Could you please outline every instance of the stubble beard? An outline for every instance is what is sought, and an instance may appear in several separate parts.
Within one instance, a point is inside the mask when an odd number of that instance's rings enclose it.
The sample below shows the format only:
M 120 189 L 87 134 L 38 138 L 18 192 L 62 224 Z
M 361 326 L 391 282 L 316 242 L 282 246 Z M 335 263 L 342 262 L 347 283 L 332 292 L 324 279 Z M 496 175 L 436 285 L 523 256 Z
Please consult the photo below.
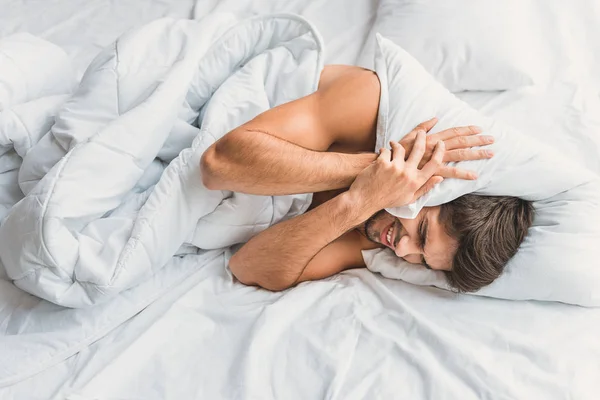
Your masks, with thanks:
M 371 241 L 380 244 L 379 240 L 381 232 L 376 231 L 374 227 L 375 223 L 387 212 L 385 210 L 381 210 L 373 215 L 365 222 L 364 228 L 365 232 L 365 236 Z

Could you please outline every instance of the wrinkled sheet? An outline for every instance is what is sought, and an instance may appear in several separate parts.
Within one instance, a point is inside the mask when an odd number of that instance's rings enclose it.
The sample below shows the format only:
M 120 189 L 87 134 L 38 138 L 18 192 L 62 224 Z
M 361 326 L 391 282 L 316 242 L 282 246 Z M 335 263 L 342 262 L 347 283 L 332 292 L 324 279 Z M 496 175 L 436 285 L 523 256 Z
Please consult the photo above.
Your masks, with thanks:
M 469 296 L 456 297 L 443 290 L 413 286 L 401 281 L 386 280 L 365 270 L 350 271 L 324 281 L 305 284 L 284 293 L 270 293 L 233 284 L 219 262 L 206 267 L 205 278 L 177 301 L 162 308 L 149 308 L 137 318 L 70 360 L 57 374 L 71 378 L 56 392 L 74 399 L 140 398 L 154 400 L 167 398 L 348 399 L 382 398 L 444 399 L 518 398 L 561 399 L 568 398 L 592 400 L 597 397 L 600 349 L 597 337 L 600 320 L 600 311 L 555 303 L 517 302 Z M 152 313 L 164 312 L 159 319 L 152 320 Z

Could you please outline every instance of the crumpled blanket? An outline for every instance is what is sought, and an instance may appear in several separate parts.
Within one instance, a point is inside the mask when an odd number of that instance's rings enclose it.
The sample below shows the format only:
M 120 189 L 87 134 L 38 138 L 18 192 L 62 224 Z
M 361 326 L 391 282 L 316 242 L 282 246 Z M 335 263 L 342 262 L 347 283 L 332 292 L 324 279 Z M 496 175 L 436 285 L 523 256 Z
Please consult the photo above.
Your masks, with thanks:
M 0 261 L 7 275 L 19 288 L 54 303 L 69 307 L 84 307 L 101 303 L 153 277 L 173 259 L 241 243 L 272 224 L 301 213 L 310 205 L 311 195 L 279 196 L 257 196 L 206 189 L 202 184 L 199 166 L 201 154 L 223 135 L 267 109 L 316 91 L 323 64 L 323 43 L 318 33 L 303 18 L 287 15 L 263 16 L 239 22 L 229 14 L 204 21 L 162 19 L 125 34 L 97 56 L 72 94 L 47 96 L 29 93 L 27 98 L 0 113 L 0 164 L 8 174 L 0 185 L 5 212 L 0 228 Z M 45 79 L 51 80 L 60 76 L 46 74 Z

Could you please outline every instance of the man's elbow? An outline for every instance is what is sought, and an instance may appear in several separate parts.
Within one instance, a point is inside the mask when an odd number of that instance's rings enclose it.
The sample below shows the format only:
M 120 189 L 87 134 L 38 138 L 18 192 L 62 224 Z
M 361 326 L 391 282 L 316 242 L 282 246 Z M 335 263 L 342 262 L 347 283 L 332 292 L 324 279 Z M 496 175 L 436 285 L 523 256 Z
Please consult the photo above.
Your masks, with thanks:
M 270 291 L 277 292 L 291 288 L 296 282 L 276 274 L 266 274 L 254 271 L 249 265 L 245 265 L 241 260 L 234 255 L 230 260 L 229 267 L 233 275 L 241 283 L 248 286 L 257 286 Z
M 276 280 L 270 279 L 256 279 L 244 277 L 239 277 L 234 272 L 234 275 L 239 282 L 247 286 L 254 286 L 274 292 L 280 292 L 288 289 L 295 285 L 291 282 L 284 282 Z
M 240 174 L 239 157 L 240 153 L 246 145 L 242 140 L 243 136 L 240 130 L 233 130 L 220 139 L 212 145 L 202 154 L 200 162 L 200 171 L 202 181 L 205 187 L 211 190 L 229 190 L 236 191 L 236 187 L 242 177 Z
M 221 169 L 219 165 L 218 155 L 216 153 L 215 146 L 213 145 L 202 154 L 200 162 L 200 170 L 202 182 L 207 189 L 214 190 L 222 190 L 223 177 L 219 173 Z

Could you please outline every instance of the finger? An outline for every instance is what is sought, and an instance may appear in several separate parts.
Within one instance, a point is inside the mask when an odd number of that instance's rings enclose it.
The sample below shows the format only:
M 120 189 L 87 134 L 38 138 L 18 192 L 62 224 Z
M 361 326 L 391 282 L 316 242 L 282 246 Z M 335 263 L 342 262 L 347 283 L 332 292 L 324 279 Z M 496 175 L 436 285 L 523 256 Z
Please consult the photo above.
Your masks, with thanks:
M 420 131 L 416 137 L 415 142 L 406 162 L 409 167 L 417 168 L 425 152 L 426 148 L 426 135 L 424 131 Z
M 391 161 L 391 151 L 386 148 L 381 148 L 380 151 L 380 153 L 378 157 L 378 160 L 389 161 L 387 162 Z
M 424 195 L 430 191 L 438 184 L 442 182 L 444 178 L 443 178 L 439 176 L 432 176 L 415 194 L 413 200 L 413 202 Z
M 433 118 L 420 124 L 416 126 L 413 130 L 403 137 L 402 141 L 411 141 L 415 139 L 419 132 L 423 132 L 427 133 L 428 132 L 434 127 L 438 120 L 436 117 Z M 412 148 L 412 143 L 411 146 L 411 150 Z M 410 151 L 410 149 L 407 150 Z
M 413 129 L 413 132 L 422 130 L 426 132 L 428 132 L 434 127 L 438 120 L 436 117 L 435 117 L 423 122 Z
M 482 132 L 482 128 L 475 126 L 467 126 L 463 127 L 456 127 L 444 130 L 437 133 L 435 135 L 437 139 L 440 139 L 445 141 L 457 137 L 470 136 L 478 134 Z
M 440 175 L 436 172 L 442 167 L 445 149 L 445 145 L 443 141 L 439 141 L 436 145 L 434 152 L 430 160 L 425 164 L 421 170 L 422 173 L 425 178 L 429 178 L 435 174 Z
M 471 160 L 475 160 L 488 159 L 493 157 L 494 153 L 490 150 L 478 150 L 461 149 L 457 150 L 446 151 L 444 157 L 444 162 L 454 162 Z
M 475 172 L 448 166 L 442 166 L 436 174 L 445 178 L 452 178 L 466 180 L 473 180 L 477 179 L 477 175 Z
M 474 147 L 479 146 L 484 146 L 492 144 L 494 141 L 494 137 L 487 135 L 482 135 L 478 136 L 464 136 L 456 137 L 449 139 L 445 140 L 446 148 L 448 150 L 452 150 L 457 149 Z
M 390 145 L 392 149 L 392 161 L 394 161 L 397 163 L 403 164 L 404 163 L 405 155 L 405 151 L 404 147 L 397 142 L 391 140 Z

